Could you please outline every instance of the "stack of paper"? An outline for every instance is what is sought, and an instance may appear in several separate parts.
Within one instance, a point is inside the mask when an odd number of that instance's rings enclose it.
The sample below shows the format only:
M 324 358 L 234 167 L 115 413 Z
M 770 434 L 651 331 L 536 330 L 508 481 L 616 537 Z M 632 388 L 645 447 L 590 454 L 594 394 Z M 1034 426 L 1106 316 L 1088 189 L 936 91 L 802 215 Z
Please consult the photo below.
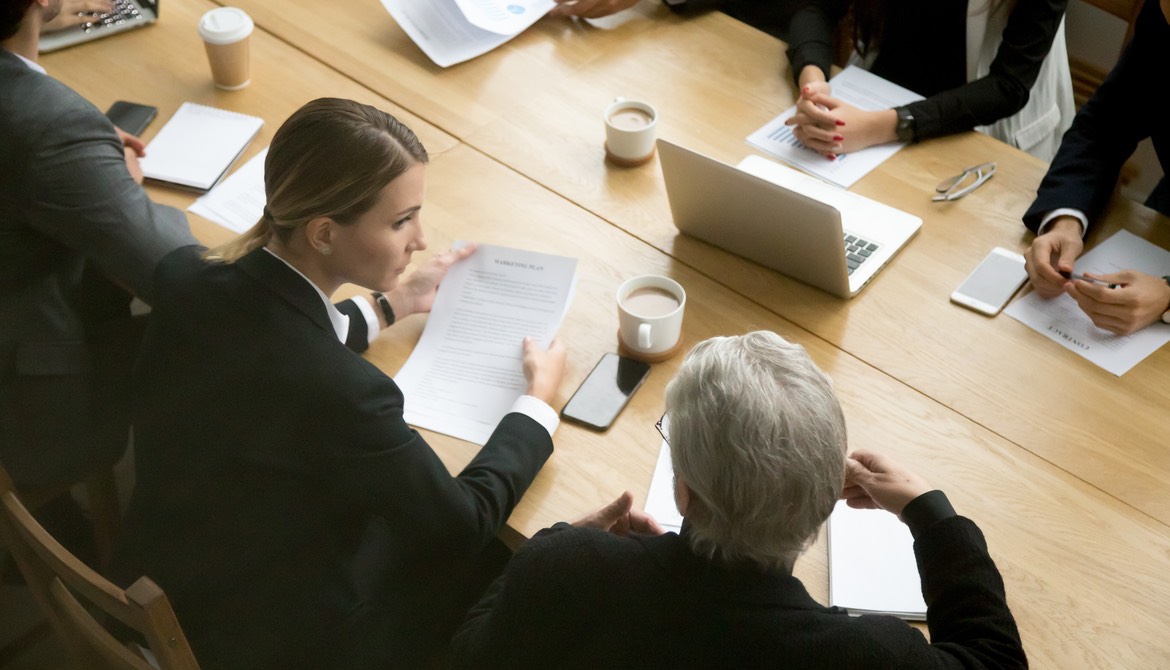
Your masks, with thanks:
M 907 620 L 925 620 L 926 611 L 910 531 L 894 514 L 881 510 L 859 510 L 848 507 L 844 501 L 839 501 L 830 517 L 828 531 L 830 586 L 830 604 L 847 610 L 854 615 L 873 613 L 893 615 Z
M 674 477 L 672 461 L 668 443 L 663 441 L 660 447 L 660 451 L 645 504 L 644 511 L 654 518 L 665 531 L 680 533 L 683 520 L 682 515 L 678 512 L 674 496 Z
M 210 189 L 224 176 L 258 132 L 265 121 L 259 118 L 187 102 L 182 105 L 145 149 L 147 154 L 140 162 L 145 177 L 203 191 Z
M 446 67 L 477 57 L 509 41 L 553 8 L 556 4 L 550 0 L 382 0 L 383 5 L 407 35 L 439 66 Z

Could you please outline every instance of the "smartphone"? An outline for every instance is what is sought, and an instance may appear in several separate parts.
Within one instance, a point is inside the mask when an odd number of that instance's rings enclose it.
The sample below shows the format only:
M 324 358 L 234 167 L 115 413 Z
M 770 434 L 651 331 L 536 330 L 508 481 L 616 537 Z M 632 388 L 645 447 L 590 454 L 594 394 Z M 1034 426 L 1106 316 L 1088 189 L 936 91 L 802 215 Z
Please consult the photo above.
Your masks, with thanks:
M 636 390 L 642 385 L 650 370 L 649 364 L 608 352 L 599 361 L 562 410 L 563 417 L 602 432 L 611 426 Z
M 1027 279 L 1023 255 L 1006 249 L 997 247 L 992 250 L 951 296 L 951 300 L 958 304 L 991 316 L 997 315 Z
M 123 101 L 115 101 L 106 113 L 107 117 L 119 128 L 126 132 L 139 137 L 156 116 L 158 111 L 156 107 Z

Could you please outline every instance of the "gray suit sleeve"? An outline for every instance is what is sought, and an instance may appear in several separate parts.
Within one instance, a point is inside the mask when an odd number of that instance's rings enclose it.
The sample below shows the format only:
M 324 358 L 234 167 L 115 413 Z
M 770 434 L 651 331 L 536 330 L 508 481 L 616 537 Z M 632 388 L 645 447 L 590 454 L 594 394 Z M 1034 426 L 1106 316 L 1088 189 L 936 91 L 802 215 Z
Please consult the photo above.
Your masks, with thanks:
M 39 131 L 39 137 L 33 138 L 25 173 L 25 189 L 30 225 L 40 232 L 81 253 L 107 275 L 140 297 L 149 301 L 153 269 L 162 256 L 175 248 L 195 243 L 183 213 L 173 208 L 152 203 L 141 186 L 132 179 L 126 166 L 121 142 L 107 118 L 84 100 L 45 100 L 47 110 L 62 107 Z

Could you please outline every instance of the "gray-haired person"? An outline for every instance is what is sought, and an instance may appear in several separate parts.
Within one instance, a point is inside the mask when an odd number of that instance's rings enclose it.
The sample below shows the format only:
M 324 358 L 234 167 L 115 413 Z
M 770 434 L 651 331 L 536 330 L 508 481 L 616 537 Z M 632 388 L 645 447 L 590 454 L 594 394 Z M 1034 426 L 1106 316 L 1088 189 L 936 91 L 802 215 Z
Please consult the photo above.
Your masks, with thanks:
M 831 383 L 802 349 L 775 334 L 761 331 L 741 336 L 713 338 L 694 347 L 667 389 L 664 437 L 669 443 L 675 469 L 675 499 L 684 518 L 681 534 L 663 533 L 651 517 L 632 509 L 630 493 L 573 524 L 560 523 L 542 531 L 519 550 L 504 573 L 469 616 L 453 643 L 453 661 L 465 667 L 750 667 L 819 668 L 1026 667 L 1027 663 L 999 573 L 974 522 L 956 515 L 945 495 L 883 456 L 858 451 L 846 457 L 846 425 Z M 820 606 L 791 573 L 795 560 L 812 541 L 840 497 L 856 507 L 881 508 L 900 516 L 912 531 L 928 614 L 931 641 L 901 620 L 886 616 L 849 617 L 842 609 Z

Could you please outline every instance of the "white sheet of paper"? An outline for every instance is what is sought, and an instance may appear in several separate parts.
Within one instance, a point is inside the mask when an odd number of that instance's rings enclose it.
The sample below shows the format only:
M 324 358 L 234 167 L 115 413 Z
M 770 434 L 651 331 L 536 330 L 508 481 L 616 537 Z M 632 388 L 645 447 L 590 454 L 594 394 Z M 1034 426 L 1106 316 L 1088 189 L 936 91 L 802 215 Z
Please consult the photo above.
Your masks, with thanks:
M 483 445 L 526 387 L 522 366 L 522 337 L 530 336 L 547 347 L 559 328 L 570 304 L 575 282 L 576 259 L 490 245 L 479 245 L 475 254 L 451 268 L 440 287 L 420 340 L 395 379 L 405 397 L 405 418 L 408 423 Z
M 795 105 L 746 138 L 748 143 L 809 173 L 847 189 L 902 148 L 905 143 L 892 143 L 874 146 L 849 154 L 839 154 L 835 160 L 830 160 L 799 142 L 793 134 L 791 127 L 784 125 L 784 121 L 796 114 Z M 864 110 L 882 110 L 924 99 L 919 95 L 856 66 L 850 66 L 831 79 L 832 91 L 831 95 Z
M 454 0 L 468 22 L 481 29 L 502 35 L 514 36 L 524 30 L 554 7 L 555 3 L 550 0 Z
M 1047 301 L 1033 291 L 1008 306 L 1003 312 L 1118 377 L 1170 341 L 1170 325 L 1158 322 L 1128 336 L 1119 336 L 1096 327 L 1070 296 L 1064 294 Z M 1129 269 L 1157 276 L 1170 274 L 1170 253 L 1122 229 L 1077 260 L 1075 271 L 1079 273 L 1107 274 Z
M 668 443 L 663 440 L 645 504 L 644 511 L 653 517 L 666 532 L 680 532 L 683 519 L 677 508 L 674 497 L 673 470 L 671 455 Z
M 232 231 L 242 233 L 254 226 L 261 218 L 266 201 L 264 185 L 264 162 L 268 151 L 267 147 L 206 194 L 195 200 L 188 210 Z
M 469 60 L 490 51 L 512 39 L 516 33 L 503 35 L 476 27 L 469 22 L 454 0 L 382 0 L 382 4 L 402 29 L 433 62 L 441 67 L 446 67 Z
M 830 584 L 830 605 L 846 608 L 851 614 L 884 613 L 912 620 L 925 620 L 926 610 L 913 549 L 913 538 L 908 528 L 894 515 L 883 510 L 859 510 L 851 508 L 843 501 L 838 501 L 830 517 L 828 533 Z

